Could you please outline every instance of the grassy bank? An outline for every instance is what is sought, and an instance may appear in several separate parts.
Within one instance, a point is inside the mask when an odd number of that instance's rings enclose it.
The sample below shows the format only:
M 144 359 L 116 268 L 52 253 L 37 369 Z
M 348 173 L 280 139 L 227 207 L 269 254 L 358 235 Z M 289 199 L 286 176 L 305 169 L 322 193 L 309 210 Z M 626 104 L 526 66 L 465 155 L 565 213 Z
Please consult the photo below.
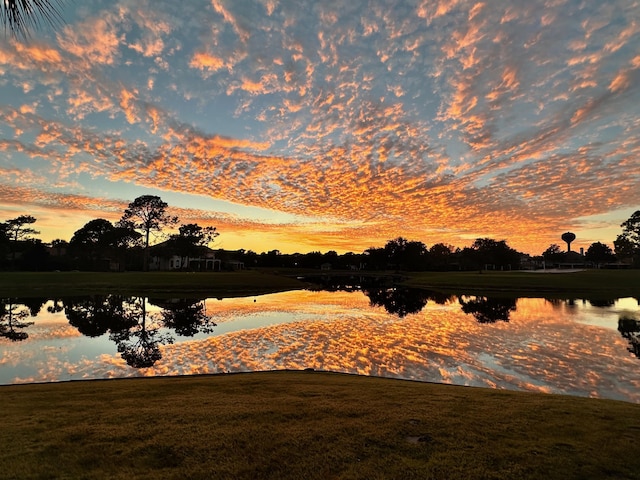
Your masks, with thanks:
M 284 268 L 276 272 L 255 270 L 238 272 L 194 273 L 176 272 L 138 272 L 116 273 L 92 272 L 49 272 L 43 273 L 21 272 L 3 272 L 0 276 L 0 296 L 55 296 L 110 293 L 138 295 L 145 294 L 228 296 L 252 295 L 303 288 L 307 285 L 299 281 L 293 273 Z M 404 285 L 455 294 L 467 294 L 590 298 L 594 299 L 615 298 L 640 295 L 640 270 L 588 270 L 574 273 L 488 272 L 423 272 L 403 273 Z M 333 271 L 321 273 L 333 275 L 384 275 L 384 272 L 345 272 Z M 320 270 L 305 272 L 319 275 Z
M 222 296 L 226 297 L 261 294 L 302 288 L 304 284 L 292 278 L 253 271 L 215 272 L 200 273 L 178 272 L 129 272 L 121 273 L 99 272 L 3 272 L 0 276 L 0 296 L 39 296 L 52 297 L 69 295 L 98 294 L 110 293 L 128 295 L 161 294 Z
M 0 387 L 4 407 L 0 431 L 0 462 L 3 478 L 258 479 L 396 478 L 401 479 L 569 479 L 640 478 L 640 448 L 636 440 L 640 431 L 640 405 L 611 401 L 428 384 L 395 380 L 310 372 L 275 372 L 197 377 L 134 379 Z
M 412 287 L 430 289 L 457 294 L 496 294 L 518 296 L 571 297 L 596 299 L 630 297 L 640 297 L 640 270 L 606 270 L 587 270 L 569 273 L 509 272 L 425 272 L 411 273 L 405 284 Z

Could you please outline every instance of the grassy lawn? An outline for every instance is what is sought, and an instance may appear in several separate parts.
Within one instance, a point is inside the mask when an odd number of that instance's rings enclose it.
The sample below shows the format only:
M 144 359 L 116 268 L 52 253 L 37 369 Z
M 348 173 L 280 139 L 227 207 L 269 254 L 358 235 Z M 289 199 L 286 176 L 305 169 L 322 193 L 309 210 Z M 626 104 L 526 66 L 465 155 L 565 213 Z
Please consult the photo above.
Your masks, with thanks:
M 451 386 L 316 372 L 271 372 L 213 376 L 94 381 L 0 387 L 4 407 L 0 431 L 1 478 L 226 479 L 539 479 L 640 479 L 640 405 L 621 402 Z
M 0 276 L 0 296 L 39 296 L 52 297 L 69 295 L 96 294 L 105 294 L 110 293 L 127 295 L 156 294 L 187 294 L 231 297 L 236 296 L 251 295 L 304 288 L 304 284 L 292 278 L 253 271 L 239 272 L 210 272 L 204 273 L 176 272 L 130 272 L 120 273 L 98 272 L 3 272 Z
M 424 272 L 412 273 L 405 283 L 409 286 L 460 294 L 499 294 L 519 296 L 565 297 L 570 296 L 595 299 L 605 298 L 640 297 L 640 270 L 586 270 L 572 273 L 497 272 Z
M 305 284 L 297 280 L 291 271 L 281 269 L 277 271 L 257 271 L 198 273 L 170 272 L 138 272 L 116 273 L 90 272 L 49 272 L 43 273 L 21 272 L 3 272 L 0 276 L 0 296 L 55 296 L 112 293 L 137 295 L 144 294 L 188 294 L 216 296 L 242 296 L 304 288 Z M 404 273 L 404 285 L 456 294 L 495 294 L 515 296 L 573 297 L 594 299 L 615 298 L 640 295 L 640 270 L 588 270 L 574 273 L 485 272 L 424 272 Z M 377 272 L 347 272 L 331 271 L 329 275 L 385 275 Z M 305 273 L 319 275 L 320 270 Z

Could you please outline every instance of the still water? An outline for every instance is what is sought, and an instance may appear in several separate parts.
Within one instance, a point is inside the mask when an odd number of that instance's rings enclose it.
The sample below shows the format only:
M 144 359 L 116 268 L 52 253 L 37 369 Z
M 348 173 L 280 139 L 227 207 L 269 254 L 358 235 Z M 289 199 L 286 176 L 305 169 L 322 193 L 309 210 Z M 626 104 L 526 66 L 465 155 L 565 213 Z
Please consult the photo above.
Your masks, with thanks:
M 637 298 L 626 298 L 604 302 L 583 300 L 505 299 L 486 297 L 458 297 L 391 288 L 381 288 L 362 291 L 293 291 L 252 297 L 213 299 L 168 299 L 104 296 L 52 299 L 4 299 L 0 305 L 0 384 L 8 384 L 104 378 L 256 371 L 278 369 L 313 369 L 434 382 L 617 399 L 640 403 L 640 309 Z

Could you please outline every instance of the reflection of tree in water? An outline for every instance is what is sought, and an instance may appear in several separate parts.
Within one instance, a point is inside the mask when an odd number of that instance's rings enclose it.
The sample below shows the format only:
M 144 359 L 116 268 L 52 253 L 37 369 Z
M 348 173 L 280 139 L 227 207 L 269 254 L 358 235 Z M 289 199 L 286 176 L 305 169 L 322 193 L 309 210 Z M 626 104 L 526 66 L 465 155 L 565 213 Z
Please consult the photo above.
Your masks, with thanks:
M 609 299 L 588 299 L 589 303 L 594 307 L 611 307 L 615 305 L 615 300 Z
M 473 315 L 479 323 L 494 323 L 498 321 L 503 321 L 508 322 L 510 318 L 510 313 L 516 310 L 516 299 L 512 298 L 497 298 L 479 297 L 472 297 L 467 300 L 461 296 L 459 300 L 461 308 L 464 313 Z
M 562 307 L 568 307 L 570 310 L 576 307 L 575 299 L 569 299 L 549 298 L 545 298 L 545 301 L 549 303 L 554 309 L 559 309 Z
M 95 295 L 90 297 L 85 297 L 65 299 L 64 304 L 65 314 L 71 325 L 77 328 L 79 332 L 88 337 L 97 337 L 105 334 L 110 331 L 119 331 L 133 327 L 136 322 L 127 316 L 123 307 L 124 297 L 112 295 Z
M 173 343 L 174 339 L 168 332 L 163 332 L 162 328 L 171 328 L 180 336 L 192 336 L 199 332 L 210 333 L 215 325 L 205 313 L 204 300 L 178 299 L 155 301 L 155 304 L 164 307 L 161 312 L 153 314 L 147 312 L 145 299 L 137 297 L 125 297 L 113 295 L 97 295 L 95 296 L 64 300 L 64 308 L 68 321 L 81 333 L 87 336 L 96 337 L 109 333 L 109 338 L 116 343 L 118 351 L 127 364 L 135 368 L 144 368 L 153 366 L 162 357 L 160 346 Z
M 125 316 L 132 326 L 125 329 L 111 331 L 110 338 L 116 343 L 118 351 L 123 359 L 131 366 L 135 368 L 145 368 L 153 366 L 162 356 L 159 346 L 173 343 L 173 337 L 160 331 L 162 326 L 157 315 L 147 315 L 145 298 L 139 297 L 127 298 L 123 303 Z
M 171 299 L 149 299 L 149 303 L 162 307 L 161 315 L 164 326 L 172 329 L 179 335 L 185 337 L 191 337 L 199 333 L 211 333 L 216 325 L 206 313 L 205 303 L 204 299 L 176 298 Z
M 51 306 L 50 304 L 47 308 L 47 312 L 52 313 L 58 313 L 63 311 L 65 307 L 64 303 L 62 299 L 52 299 L 51 302 Z
M 39 313 L 43 306 L 47 302 L 47 298 L 37 297 L 29 298 L 21 298 L 16 300 L 28 308 L 31 316 L 36 317 Z
M 629 339 L 629 345 L 628 350 L 640 359 L 640 320 L 630 317 L 620 316 L 618 324 L 618 330 L 621 334 L 623 338 Z
M 30 315 L 30 308 L 23 303 L 18 303 L 17 299 L 8 298 L 4 299 L 0 302 L 0 337 L 5 337 L 14 342 L 26 340 L 29 334 L 21 330 L 33 324 L 35 322 L 24 322 L 23 320 Z
M 401 318 L 409 314 L 420 312 L 426 305 L 430 297 L 430 292 L 421 289 L 405 288 L 399 288 L 373 288 L 363 289 L 363 291 L 369 298 L 371 306 L 383 306 L 387 312 L 397 315 Z
M 320 286 L 322 290 L 331 292 L 340 291 L 352 292 L 356 291 L 380 288 L 389 288 L 395 285 L 401 278 L 397 276 L 387 275 L 335 275 L 335 276 L 323 274 L 324 275 L 313 275 L 305 276 L 303 280 Z

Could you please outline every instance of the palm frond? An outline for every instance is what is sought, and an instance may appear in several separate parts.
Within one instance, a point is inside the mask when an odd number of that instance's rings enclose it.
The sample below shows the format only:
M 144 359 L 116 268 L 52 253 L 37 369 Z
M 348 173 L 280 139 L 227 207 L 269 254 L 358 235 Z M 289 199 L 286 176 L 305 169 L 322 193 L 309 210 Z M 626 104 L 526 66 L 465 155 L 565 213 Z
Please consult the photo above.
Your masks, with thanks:
M 29 38 L 31 30 L 41 28 L 45 23 L 54 26 L 63 23 L 62 17 L 60 13 L 60 7 L 65 0 L 0 0 L 0 17 L 5 29 L 5 35 L 7 30 L 13 38 L 20 37 L 24 39 Z

